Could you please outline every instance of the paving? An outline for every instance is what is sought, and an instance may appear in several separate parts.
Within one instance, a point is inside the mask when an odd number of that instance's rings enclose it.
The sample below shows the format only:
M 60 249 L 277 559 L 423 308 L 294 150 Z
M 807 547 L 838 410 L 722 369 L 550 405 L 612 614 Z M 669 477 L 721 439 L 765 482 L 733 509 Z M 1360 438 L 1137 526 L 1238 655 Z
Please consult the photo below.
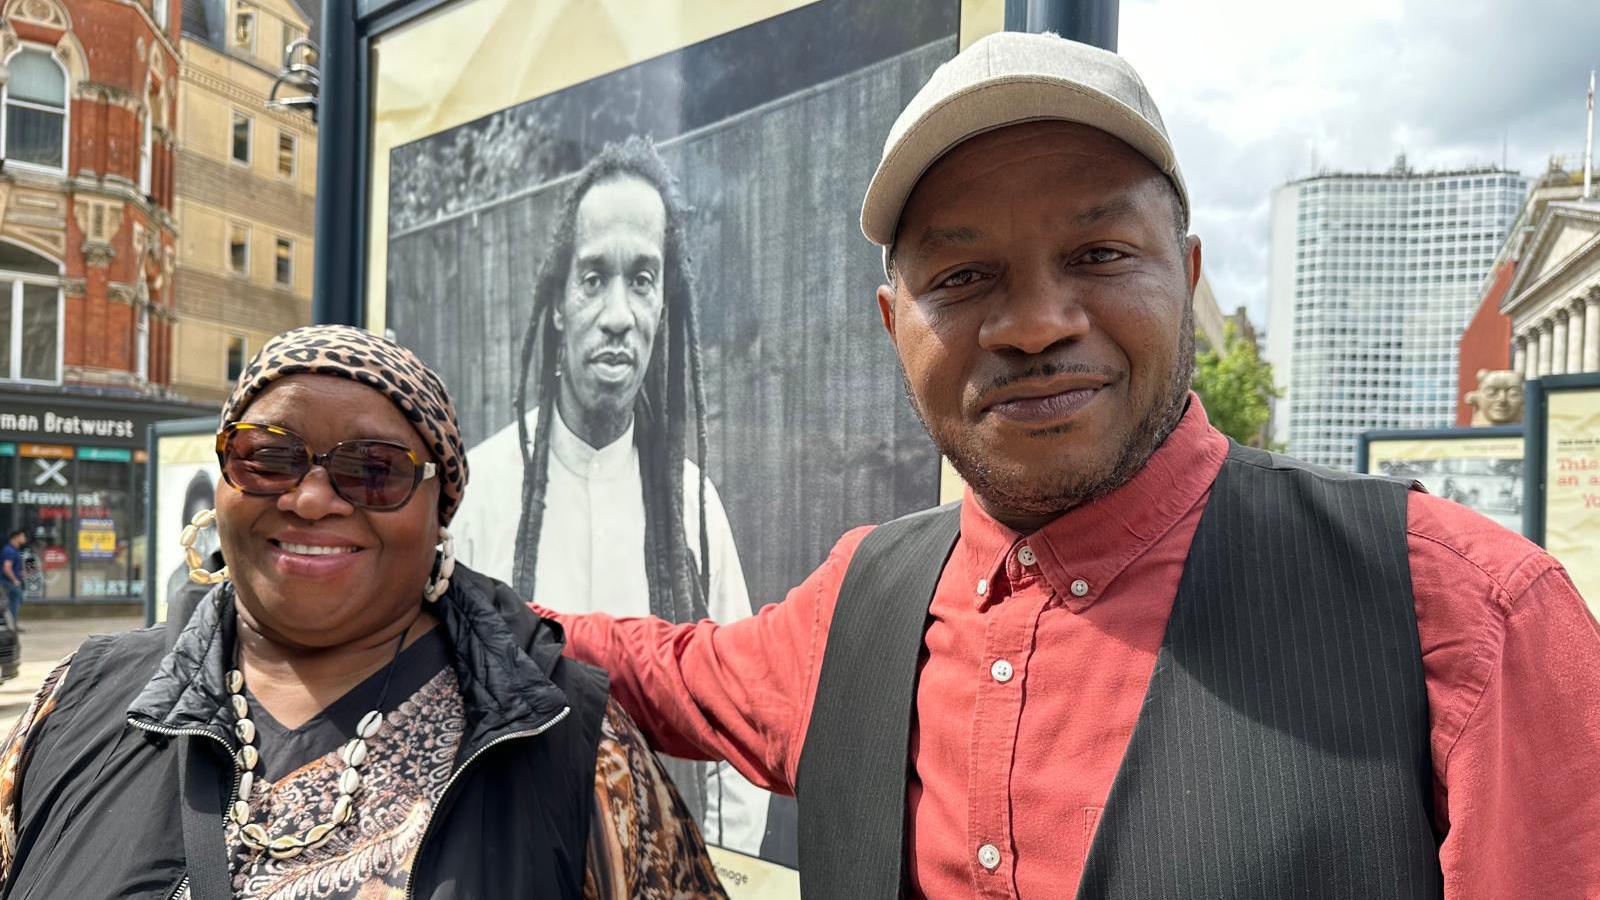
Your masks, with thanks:
M 46 676 L 62 658 L 69 654 L 90 635 L 119 632 L 143 626 L 143 618 L 139 616 L 39 619 L 30 620 L 24 611 L 22 625 L 22 662 L 19 676 L 0 684 L 0 734 L 8 735 L 16 721 L 22 715 Z

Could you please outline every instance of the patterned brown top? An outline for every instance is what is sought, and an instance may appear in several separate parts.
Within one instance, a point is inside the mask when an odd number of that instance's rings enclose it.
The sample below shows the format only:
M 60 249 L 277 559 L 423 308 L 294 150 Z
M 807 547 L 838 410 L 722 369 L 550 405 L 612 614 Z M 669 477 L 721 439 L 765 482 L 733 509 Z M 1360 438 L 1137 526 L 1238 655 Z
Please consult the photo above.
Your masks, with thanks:
M 289 860 L 274 860 L 241 844 L 236 825 L 227 825 L 235 894 L 241 900 L 393 900 L 404 897 L 410 869 L 434 808 L 455 767 L 465 721 L 455 673 L 446 666 L 386 716 L 386 725 L 371 742 L 356 816 L 318 849 Z M 633 721 L 612 701 L 602 722 L 595 779 L 595 810 L 590 829 L 585 900 L 669 900 L 726 897 L 706 853 L 701 835 Z M 254 815 L 272 834 L 300 831 L 330 817 L 335 783 L 343 767 L 334 751 L 270 783 L 259 779 L 250 801 Z M 51 711 L 72 660 L 69 656 L 46 679 L 44 685 L 0 751 L 0 890 L 4 887 L 16 850 L 16 776 L 25 766 L 27 737 Z

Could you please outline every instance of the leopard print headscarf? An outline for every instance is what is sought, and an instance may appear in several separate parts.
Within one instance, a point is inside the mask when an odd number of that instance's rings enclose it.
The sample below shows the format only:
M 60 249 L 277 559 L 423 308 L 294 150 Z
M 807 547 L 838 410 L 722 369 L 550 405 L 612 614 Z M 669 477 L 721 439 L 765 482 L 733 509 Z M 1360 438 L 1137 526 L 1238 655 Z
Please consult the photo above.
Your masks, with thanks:
M 441 525 L 448 525 L 458 507 L 468 479 L 468 467 L 453 405 L 442 380 L 409 349 L 358 328 L 341 325 L 315 325 L 284 332 L 266 343 L 243 372 L 222 414 L 222 427 L 239 420 L 248 406 L 271 382 L 293 375 L 312 374 L 342 377 L 370 387 L 385 395 L 405 416 L 423 440 L 438 465 L 441 492 L 438 514 Z

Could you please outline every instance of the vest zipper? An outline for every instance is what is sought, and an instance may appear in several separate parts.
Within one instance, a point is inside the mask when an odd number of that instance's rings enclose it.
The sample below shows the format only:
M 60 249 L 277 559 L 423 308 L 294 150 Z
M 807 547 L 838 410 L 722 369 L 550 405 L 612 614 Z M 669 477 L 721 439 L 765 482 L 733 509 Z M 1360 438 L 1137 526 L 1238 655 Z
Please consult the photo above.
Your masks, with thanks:
M 132 727 L 145 731 L 170 737 L 187 736 L 202 736 L 217 742 L 231 757 L 234 751 L 227 741 L 207 729 L 199 728 L 172 728 L 145 722 L 129 717 L 126 722 Z M 190 876 L 187 871 L 169 896 L 169 900 L 182 900 L 190 882 Z M 230 809 L 237 796 L 239 773 L 235 764 L 229 796 L 223 807 L 224 810 Z
M 474 762 L 489 750 L 500 744 L 515 740 L 536 737 L 563 721 L 571 713 L 571 706 L 564 708 L 550 719 L 535 728 L 501 736 L 480 747 L 453 773 L 440 794 L 417 845 L 416 855 L 407 876 L 404 900 L 413 900 L 414 883 L 418 866 L 437 813 L 444 805 L 450 791 L 460 778 Z

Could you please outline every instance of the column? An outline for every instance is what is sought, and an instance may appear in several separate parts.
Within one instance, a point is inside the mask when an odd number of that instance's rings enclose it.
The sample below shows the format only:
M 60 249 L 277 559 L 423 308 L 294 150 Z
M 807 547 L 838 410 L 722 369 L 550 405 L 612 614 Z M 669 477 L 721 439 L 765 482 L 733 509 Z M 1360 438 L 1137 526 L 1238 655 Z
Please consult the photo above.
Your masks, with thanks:
M 1550 374 L 1566 374 L 1568 324 L 1568 312 L 1564 309 L 1557 309 L 1554 314 L 1553 342 Z
M 1541 377 L 1552 374 L 1551 367 L 1553 332 L 1553 320 L 1544 318 L 1537 326 L 1538 331 L 1537 375 Z
M 1512 342 L 1513 359 L 1512 370 L 1526 377 L 1527 369 L 1527 357 L 1525 336 L 1515 336 Z
M 1590 289 L 1585 299 L 1586 310 L 1585 321 L 1585 335 L 1583 365 L 1583 370 L 1587 372 L 1600 372 L 1600 285 Z
M 1569 373 L 1580 373 L 1584 371 L 1583 357 L 1586 346 L 1584 301 L 1583 297 L 1575 297 L 1572 302 L 1569 312 L 1568 347 L 1565 371 Z

